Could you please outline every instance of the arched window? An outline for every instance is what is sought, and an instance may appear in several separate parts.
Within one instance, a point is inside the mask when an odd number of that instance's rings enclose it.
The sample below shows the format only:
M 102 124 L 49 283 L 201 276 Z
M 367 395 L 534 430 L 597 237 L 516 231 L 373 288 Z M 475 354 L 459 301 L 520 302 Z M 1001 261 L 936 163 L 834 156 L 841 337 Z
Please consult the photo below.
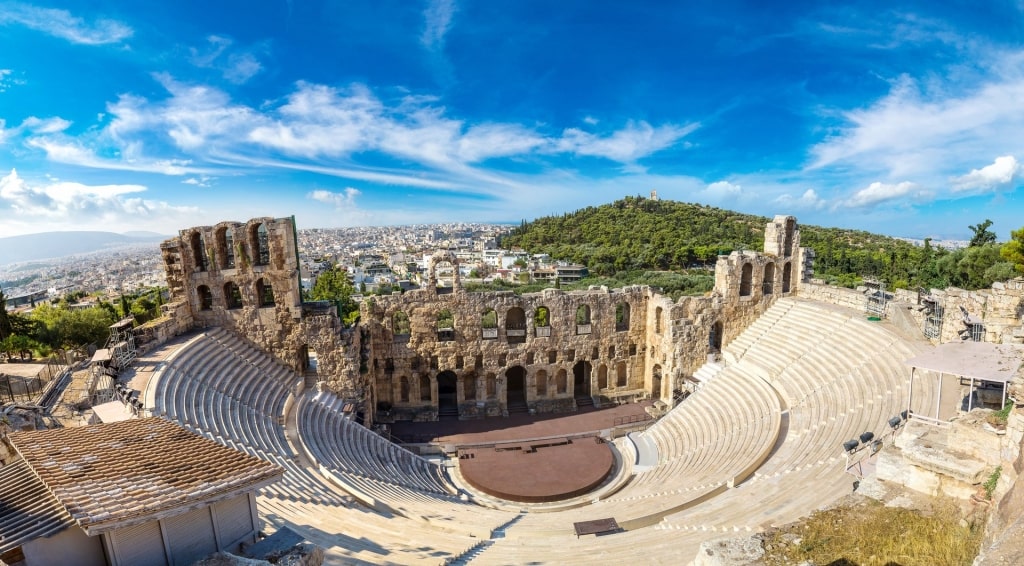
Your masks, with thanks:
M 205 244 L 201 233 L 197 231 L 192 231 L 190 238 L 190 245 L 197 272 L 207 271 L 207 256 L 205 248 Z
M 591 334 L 591 314 L 590 307 L 584 304 L 577 308 L 575 317 L 577 334 Z
M 267 228 L 263 222 L 251 228 L 250 237 L 250 246 L 254 253 L 254 264 L 260 266 L 269 265 L 270 261 L 269 241 Z
M 792 218 L 788 218 L 786 221 L 783 248 L 784 257 L 791 257 L 793 251 L 792 249 L 794 241 L 794 234 L 796 230 L 796 221 Z
M 419 377 L 420 401 L 428 401 L 428 402 L 432 400 L 431 389 L 431 381 L 429 375 L 424 374 Z
M 659 306 L 656 308 L 655 315 L 655 332 L 659 335 L 662 331 L 662 320 L 663 308 Z
M 487 339 L 496 339 L 498 334 L 497 327 L 497 315 L 494 309 L 487 308 L 481 315 L 480 321 L 482 332 L 482 338 Z
M 229 282 L 224 284 L 224 292 L 227 309 L 237 309 L 242 307 L 242 297 L 238 285 L 233 282 Z
M 213 296 L 211 290 L 205 285 L 201 285 L 197 288 L 197 292 L 200 310 L 206 311 L 207 310 L 211 310 L 213 305 Z
M 616 366 L 616 387 L 625 387 L 627 384 L 627 368 L 625 362 L 619 362 Z
M 463 378 L 463 391 L 464 399 L 468 401 L 477 399 L 477 379 L 475 374 L 470 370 Z
M 496 398 L 497 394 L 496 375 L 493 373 L 488 373 L 486 376 L 486 392 L 487 398 L 492 400 Z
M 608 369 L 605 364 L 601 364 L 598 369 L 598 389 L 606 389 L 608 386 Z
M 400 385 L 400 397 L 399 395 L 400 402 L 408 403 L 410 398 L 410 387 L 409 378 L 406 376 L 401 376 L 399 381 Z
M 393 334 L 396 336 L 408 336 L 411 332 L 410 320 L 407 314 L 402 311 L 396 311 L 393 316 Z
M 773 292 L 775 269 L 775 263 L 767 263 L 764 268 L 762 284 L 762 294 L 767 295 L 771 295 Z
M 535 383 L 536 393 L 538 397 L 547 395 L 547 380 L 548 378 L 546 370 L 540 369 L 535 374 Z
M 217 248 L 221 269 L 231 269 L 235 268 L 235 263 L 234 240 L 233 231 L 229 228 L 223 228 L 217 231 Z
M 743 297 L 752 295 L 751 294 L 752 272 L 753 268 L 751 263 L 748 262 L 743 265 L 741 273 L 741 279 L 740 283 L 739 296 Z
M 559 369 L 556 374 L 556 389 L 557 393 L 562 394 L 567 393 L 567 373 L 565 369 Z
M 784 263 L 782 278 L 782 292 L 786 293 L 790 292 L 791 288 L 791 262 Z
M 551 335 L 550 320 L 550 312 L 548 308 L 544 306 L 538 306 L 534 313 L 534 326 L 536 337 L 548 337 Z
M 437 314 L 436 323 L 436 328 L 439 341 L 450 341 L 454 340 L 454 318 L 450 310 L 444 309 Z
M 525 343 L 526 329 L 525 311 L 519 307 L 512 307 L 506 312 L 505 325 L 506 338 L 509 343 Z
M 630 305 L 625 302 L 616 304 L 616 331 L 628 331 L 630 324 Z
M 258 298 L 260 307 L 262 308 L 267 307 L 273 307 L 276 303 L 273 291 L 272 285 L 265 282 L 263 278 L 259 278 L 256 282 L 256 294 Z
M 607 358 L 610 359 L 614 359 L 615 357 L 615 351 L 616 353 L 615 345 L 610 345 L 608 348 L 607 354 Z

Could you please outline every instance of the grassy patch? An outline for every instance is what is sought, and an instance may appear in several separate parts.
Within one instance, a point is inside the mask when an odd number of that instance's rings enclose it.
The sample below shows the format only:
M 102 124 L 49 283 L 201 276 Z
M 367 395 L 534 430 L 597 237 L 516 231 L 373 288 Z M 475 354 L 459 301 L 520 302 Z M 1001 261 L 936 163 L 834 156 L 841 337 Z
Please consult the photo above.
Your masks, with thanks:
M 1001 410 L 991 413 L 986 420 L 991 425 L 1001 429 L 1005 429 L 1008 419 L 1008 417 L 1014 406 L 1014 402 L 1008 402 Z
M 960 526 L 961 514 L 952 503 L 943 503 L 929 516 L 903 508 L 889 508 L 874 500 L 866 500 L 862 503 L 820 511 L 798 525 L 770 533 L 765 538 L 765 563 L 769 565 L 797 564 L 806 561 L 816 565 L 837 564 L 855 564 L 861 566 L 954 566 L 971 565 L 979 549 L 983 524 Z

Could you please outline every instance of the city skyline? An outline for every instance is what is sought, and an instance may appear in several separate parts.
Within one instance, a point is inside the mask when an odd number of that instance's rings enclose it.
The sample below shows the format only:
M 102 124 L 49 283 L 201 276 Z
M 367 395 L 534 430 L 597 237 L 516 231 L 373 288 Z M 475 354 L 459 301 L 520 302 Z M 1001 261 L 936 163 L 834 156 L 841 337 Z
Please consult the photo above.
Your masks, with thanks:
M 301 228 L 478 221 L 511 223 L 657 191 L 661 198 L 706 204 L 761 215 L 794 214 L 804 223 L 864 229 L 896 236 L 965 239 L 971 226 L 989 217 L 1001 241 L 1020 226 L 1024 112 L 1018 104 L 1024 91 L 1024 9 L 1015 2 L 966 7 L 935 3 L 826 8 L 810 2 L 766 7 L 736 3 L 697 7 L 647 3 L 433 2 L 305 2 L 148 5 L 122 2 L 0 3 L 0 160 L 0 237 L 54 230 L 154 231 L 173 235 L 179 228 L 261 216 L 295 216 Z

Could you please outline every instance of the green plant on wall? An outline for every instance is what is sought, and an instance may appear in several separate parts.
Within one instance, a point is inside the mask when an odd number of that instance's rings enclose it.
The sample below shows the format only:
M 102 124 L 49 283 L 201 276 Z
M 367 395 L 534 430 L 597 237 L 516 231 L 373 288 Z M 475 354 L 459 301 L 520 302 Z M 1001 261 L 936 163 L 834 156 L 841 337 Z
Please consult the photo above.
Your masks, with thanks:
M 247 254 L 244 246 L 241 241 L 235 243 L 236 252 L 235 254 L 241 267 L 246 268 L 250 265 L 250 260 Z

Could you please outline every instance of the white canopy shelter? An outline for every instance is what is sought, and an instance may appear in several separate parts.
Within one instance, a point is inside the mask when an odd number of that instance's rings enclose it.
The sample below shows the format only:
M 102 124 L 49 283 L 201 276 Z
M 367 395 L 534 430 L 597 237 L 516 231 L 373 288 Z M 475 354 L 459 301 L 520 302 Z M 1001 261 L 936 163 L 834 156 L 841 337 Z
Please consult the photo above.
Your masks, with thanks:
M 973 397 L 976 381 L 1001 384 L 1003 392 L 1002 403 L 1005 407 L 1006 399 L 1007 383 L 1018 373 L 1024 360 L 1024 345 L 1012 344 L 998 344 L 969 341 L 943 343 L 930 351 L 905 361 L 912 369 L 908 410 L 913 397 L 914 377 L 918 368 L 938 372 L 940 382 L 937 392 L 935 419 L 939 419 L 939 409 L 941 402 L 941 380 L 944 373 L 970 379 L 971 391 L 968 397 L 968 412 L 973 408 Z

